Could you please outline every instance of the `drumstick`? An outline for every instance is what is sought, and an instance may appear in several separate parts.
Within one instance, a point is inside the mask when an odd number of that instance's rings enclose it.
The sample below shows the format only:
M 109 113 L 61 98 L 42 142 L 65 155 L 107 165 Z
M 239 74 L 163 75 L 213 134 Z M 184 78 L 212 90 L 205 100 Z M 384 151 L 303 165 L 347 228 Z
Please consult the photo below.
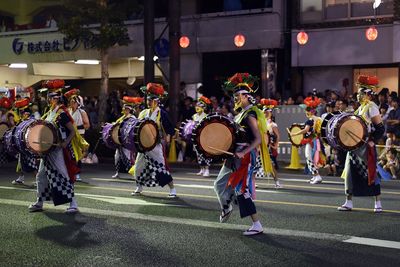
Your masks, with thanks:
M 366 141 L 357 135 L 352 132 L 353 131 L 348 130 L 344 131 L 355 141 L 357 142 L 358 141 L 354 139 L 354 137 L 358 137 L 357 138 L 365 143 L 367 143 L 367 141 Z
M 287 133 L 290 135 L 291 134 L 289 129 L 287 127 L 286 129 Z
M 207 147 L 216 151 L 217 151 L 233 156 L 234 154 L 234 153 L 227 151 L 223 150 L 213 147 L 207 145 Z
M 32 143 L 37 144 L 44 144 L 49 145 L 60 146 L 60 144 L 57 144 L 46 142 L 41 141 L 43 142 L 37 142 L 33 141 Z

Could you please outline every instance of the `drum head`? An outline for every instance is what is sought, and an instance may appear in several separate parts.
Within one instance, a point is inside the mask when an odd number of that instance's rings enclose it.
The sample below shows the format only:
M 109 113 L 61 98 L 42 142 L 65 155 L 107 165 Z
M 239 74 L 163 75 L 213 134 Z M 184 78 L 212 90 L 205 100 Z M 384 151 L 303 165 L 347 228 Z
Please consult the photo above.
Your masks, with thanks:
M 364 123 L 358 117 L 354 116 L 349 116 L 339 125 L 335 132 L 338 132 L 337 135 L 340 147 L 346 150 L 353 150 L 363 145 L 366 138 L 367 129 Z
M 293 145 L 298 147 L 301 146 L 301 142 L 303 138 L 303 135 L 301 134 L 299 135 L 293 136 L 289 136 L 289 138 Z M 297 124 L 293 124 L 290 128 L 289 132 L 292 133 L 294 133 L 302 130 L 305 127 L 301 127 L 303 126 Z
M 137 151 L 141 152 L 145 152 L 150 151 L 159 143 L 160 138 L 160 134 L 157 125 L 154 121 L 147 119 L 144 120 L 140 121 L 136 127 L 135 125 L 135 130 L 134 134 L 135 140 L 135 144 Z
M 53 127 L 47 123 L 41 123 L 38 121 L 28 127 L 24 137 L 28 149 L 35 154 L 45 154 L 49 152 L 54 146 L 53 144 L 57 143 L 57 136 Z
M 3 122 L 4 123 L 0 123 L 0 139 L 2 139 L 5 133 L 8 129 L 9 128 L 7 124 Z
M 230 129 L 226 125 L 219 123 L 210 123 L 203 128 L 200 134 L 200 143 L 202 147 L 208 154 L 215 155 L 220 155 L 225 154 L 218 150 L 229 151 L 233 142 L 233 136 Z
M 121 143 L 119 137 L 119 132 L 120 124 L 114 124 L 112 128 L 112 131 L 111 135 L 114 142 L 115 143 L 119 145 L 121 145 Z

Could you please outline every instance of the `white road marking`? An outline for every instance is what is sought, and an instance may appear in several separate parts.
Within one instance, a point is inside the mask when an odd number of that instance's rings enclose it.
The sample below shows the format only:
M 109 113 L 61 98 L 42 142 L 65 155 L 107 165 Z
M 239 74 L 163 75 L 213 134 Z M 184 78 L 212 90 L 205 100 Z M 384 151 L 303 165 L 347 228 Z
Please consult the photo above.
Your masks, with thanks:
M 110 216 L 122 218 L 126 218 L 149 221 L 160 223 L 160 222 L 167 223 L 212 228 L 216 229 L 235 230 L 244 230 L 249 227 L 246 225 L 232 224 L 226 223 L 222 224 L 218 222 L 205 221 L 192 219 L 165 217 L 167 216 L 148 215 L 137 213 L 108 210 L 104 210 L 91 208 L 79 207 L 81 213 L 105 216 Z M 336 234 L 294 230 L 274 228 L 264 228 L 264 234 L 283 236 L 291 238 L 295 237 L 299 237 L 323 240 L 327 240 L 354 244 L 396 249 L 400 249 L 400 242 L 394 241 L 359 237 L 346 235 Z M 0 204 L 23 206 L 27 207 L 31 202 L 17 200 L 5 199 L 0 199 Z M 55 206 L 45 205 L 45 210 L 56 210 L 63 211 L 66 206 Z
M 180 205 L 167 204 L 161 203 L 151 202 L 141 199 L 133 197 L 128 198 L 126 197 L 117 197 L 111 196 L 97 195 L 87 194 L 77 193 L 76 195 L 95 200 L 97 200 L 113 204 L 134 205 L 155 206 L 176 206 L 185 207 Z
M 374 239 L 368 238 L 356 237 L 352 237 L 346 240 L 343 240 L 343 242 L 370 246 L 380 247 L 396 249 L 400 249 L 400 242 L 391 241 L 385 240 Z

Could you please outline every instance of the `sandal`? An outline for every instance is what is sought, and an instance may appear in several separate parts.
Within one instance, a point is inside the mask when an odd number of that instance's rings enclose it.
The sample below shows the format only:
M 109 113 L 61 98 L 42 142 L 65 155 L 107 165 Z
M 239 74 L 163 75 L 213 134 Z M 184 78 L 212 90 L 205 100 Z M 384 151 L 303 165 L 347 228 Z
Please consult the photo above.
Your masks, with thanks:
M 258 230 L 254 229 L 250 229 L 246 230 L 244 233 L 243 231 L 243 235 L 247 236 L 251 236 L 256 235 L 263 233 L 263 229 Z
M 342 205 L 344 206 L 338 207 L 338 211 L 350 211 L 353 209 L 349 207 Z
M 66 209 L 65 213 L 68 214 L 74 214 L 79 212 L 78 208 L 76 207 L 70 207 Z
M 230 205 L 227 211 L 223 210 L 222 211 L 220 217 L 220 223 L 225 223 L 229 218 L 233 211 L 233 209 L 232 205 Z
M 383 211 L 382 207 L 377 207 L 379 208 L 374 208 L 374 213 L 379 213 L 383 212 Z
M 39 212 L 43 211 L 43 206 L 39 205 L 36 202 L 35 204 L 31 204 L 28 208 L 29 212 Z

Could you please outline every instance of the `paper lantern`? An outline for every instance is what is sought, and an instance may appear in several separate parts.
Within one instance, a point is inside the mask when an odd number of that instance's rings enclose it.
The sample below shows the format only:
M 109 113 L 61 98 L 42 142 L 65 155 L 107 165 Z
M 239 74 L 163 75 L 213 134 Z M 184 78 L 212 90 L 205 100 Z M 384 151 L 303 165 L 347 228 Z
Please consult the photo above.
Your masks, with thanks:
M 378 30 L 373 26 L 370 27 L 366 30 L 365 35 L 367 39 L 367 40 L 372 41 L 376 40 L 378 36 Z
M 180 43 L 181 48 L 187 48 L 190 44 L 190 39 L 186 36 L 181 36 L 179 40 L 179 45 Z
M 305 45 L 308 41 L 308 34 L 306 32 L 302 31 L 300 31 L 297 35 L 297 42 L 301 45 Z
M 245 38 L 244 35 L 240 34 L 237 34 L 234 38 L 234 43 L 237 47 L 241 47 L 244 46 L 245 42 Z

